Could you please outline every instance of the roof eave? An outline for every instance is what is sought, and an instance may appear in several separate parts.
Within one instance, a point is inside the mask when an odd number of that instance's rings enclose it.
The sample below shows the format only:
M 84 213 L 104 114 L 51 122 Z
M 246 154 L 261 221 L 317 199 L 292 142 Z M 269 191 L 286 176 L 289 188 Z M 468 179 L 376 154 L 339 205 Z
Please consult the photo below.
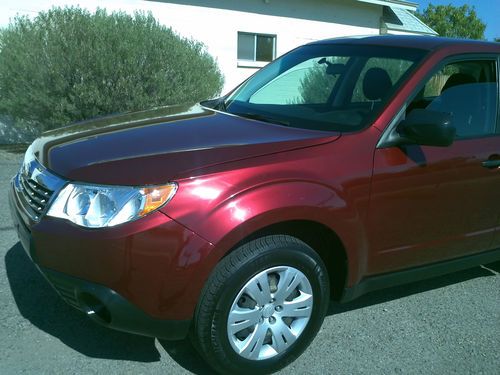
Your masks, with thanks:
M 392 27 L 386 24 L 385 25 L 387 31 L 403 32 L 408 33 L 414 35 L 420 35 L 435 36 L 439 36 L 439 34 L 433 30 L 431 31 L 433 32 L 427 31 L 419 31 L 406 29 L 402 28 L 398 28 Z
M 412 2 L 400 0 L 358 0 L 356 1 L 366 3 L 378 5 L 395 7 L 403 9 L 412 11 L 416 11 L 418 7 L 418 4 Z

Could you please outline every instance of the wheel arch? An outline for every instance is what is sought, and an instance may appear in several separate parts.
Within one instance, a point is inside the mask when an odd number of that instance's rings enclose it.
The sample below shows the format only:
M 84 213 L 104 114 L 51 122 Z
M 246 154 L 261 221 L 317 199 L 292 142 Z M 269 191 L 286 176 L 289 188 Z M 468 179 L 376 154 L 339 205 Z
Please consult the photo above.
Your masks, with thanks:
M 225 257 L 244 244 L 258 238 L 270 235 L 275 235 L 282 234 L 294 237 L 302 241 L 312 248 L 322 259 L 327 269 L 330 283 L 331 297 L 336 300 L 340 300 L 347 283 L 349 264 L 348 255 L 345 247 L 342 241 L 335 231 L 323 224 L 319 222 L 311 220 L 291 220 L 277 223 L 263 227 L 245 237 L 233 246 L 224 255 L 221 259 Z

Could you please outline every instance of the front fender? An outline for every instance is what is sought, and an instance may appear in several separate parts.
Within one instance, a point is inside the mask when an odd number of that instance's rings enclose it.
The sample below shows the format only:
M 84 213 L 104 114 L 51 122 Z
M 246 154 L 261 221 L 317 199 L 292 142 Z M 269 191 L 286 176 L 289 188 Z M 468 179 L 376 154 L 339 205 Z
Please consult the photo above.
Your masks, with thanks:
M 237 188 L 219 176 L 181 181 L 177 195 L 171 203 L 164 208 L 163 212 L 216 246 L 203 260 L 203 265 L 198 265 L 206 271 L 206 278 L 218 261 L 239 242 L 262 228 L 285 221 L 300 220 L 314 221 L 332 229 L 339 237 L 345 246 L 350 265 L 359 265 L 360 255 L 365 246 L 364 241 L 365 236 L 357 204 L 341 193 L 341 191 L 313 181 L 279 180 L 272 183 L 254 184 L 245 184 L 250 187 L 238 192 L 231 190 Z M 349 276 L 358 275 L 358 268 L 349 270 Z

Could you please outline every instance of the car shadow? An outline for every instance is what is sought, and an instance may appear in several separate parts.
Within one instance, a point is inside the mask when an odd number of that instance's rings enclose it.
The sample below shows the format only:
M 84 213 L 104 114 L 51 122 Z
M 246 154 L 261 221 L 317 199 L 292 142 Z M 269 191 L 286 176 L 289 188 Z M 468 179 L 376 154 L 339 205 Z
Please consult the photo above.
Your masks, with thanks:
M 218 374 L 209 368 L 209 367 L 191 343 L 189 339 L 177 341 L 158 340 L 165 350 L 174 361 L 186 370 L 197 375 L 214 375 Z
M 82 313 L 65 304 L 39 272 L 25 253 L 19 242 L 6 253 L 5 260 L 7 275 L 15 301 L 22 316 L 29 320 L 34 326 L 59 339 L 69 347 L 89 357 L 146 362 L 160 361 L 160 355 L 154 344 L 154 339 L 120 332 L 102 327 L 92 322 Z M 490 264 L 426 280 L 369 293 L 348 304 L 341 304 L 331 301 L 327 315 L 333 315 L 405 297 L 481 277 L 496 275 L 500 272 L 500 262 Z M 210 370 L 189 340 L 176 341 L 159 340 L 161 345 L 173 360 L 186 370 L 198 375 L 211 375 L 216 373 Z
M 436 277 L 415 282 L 396 286 L 385 289 L 370 292 L 351 302 L 341 304 L 331 300 L 327 315 L 333 315 L 382 303 L 410 296 L 416 294 L 433 290 L 481 277 L 490 276 L 494 276 L 498 274 L 500 267 L 500 261 L 486 265 L 472 268 Z
M 69 347 L 89 357 L 146 362 L 155 362 L 160 360 L 160 354 L 155 346 L 154 338 L 133 335 L 116 331 L 102 327 L 91 321 L 82 313 L 69 306 L 61 299 L 36 268 L 26 254 L 19 242 L 6 252 L 5 263 L 7 276 L 14 299 L 21 315 L 41 330 L 57 338 Z
M 486 268 L 497 273 L 500 273 L 500 261 L 496 262 L 485 265 L 483 266 Z

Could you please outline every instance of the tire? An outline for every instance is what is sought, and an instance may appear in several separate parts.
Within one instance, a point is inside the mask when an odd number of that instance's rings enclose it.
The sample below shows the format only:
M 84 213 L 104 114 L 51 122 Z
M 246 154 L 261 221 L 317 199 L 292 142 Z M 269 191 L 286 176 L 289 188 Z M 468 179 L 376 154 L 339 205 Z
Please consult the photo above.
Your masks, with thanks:
M 191 336 L 194 345 L 211 367 L 221 374 L 262 374 L 274 372 L 286 366 L 297 358 L 308 346 L 317 333 L 325 317 L 329 300 L 329 280 L 325 266 L 319 256 L 305 243 L 291 236 L 273 235 L 256 239 L 241 246 L 222 259 L 213 271 L 203 289 L 196 309 Z

